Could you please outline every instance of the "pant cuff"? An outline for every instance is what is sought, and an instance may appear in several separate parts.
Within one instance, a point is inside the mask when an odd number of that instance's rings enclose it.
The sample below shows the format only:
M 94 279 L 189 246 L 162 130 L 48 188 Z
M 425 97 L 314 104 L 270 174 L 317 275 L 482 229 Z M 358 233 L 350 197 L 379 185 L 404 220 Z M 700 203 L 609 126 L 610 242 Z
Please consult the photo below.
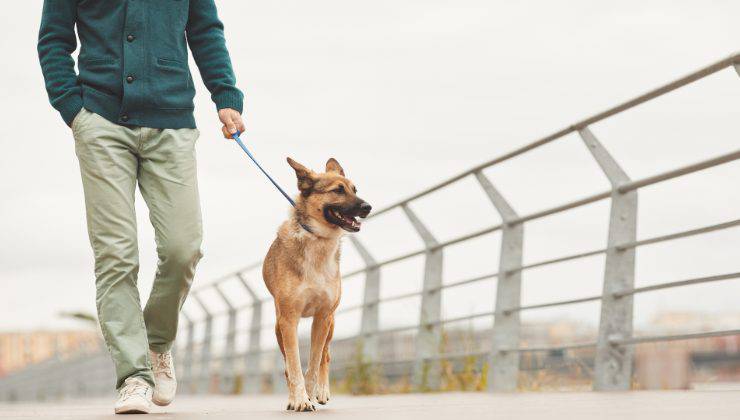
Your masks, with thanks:
M 143 380 L 149 384 L 152 388 L 155 387 L 154 377 L 152 371 L 146 371 L 142 372 L 138 372 L 126 378 L 124 378 L 120 381 L 120 385 L 116 389 L 119 390 L 123 387 L 126 379 L 135 377 Z
M 150 350 L 156 353 L 165 353 L 171 350 L 172 346 L 173 343 L 167 343 L 163 344 L 155 345 L 150 343 L 149 348 Z

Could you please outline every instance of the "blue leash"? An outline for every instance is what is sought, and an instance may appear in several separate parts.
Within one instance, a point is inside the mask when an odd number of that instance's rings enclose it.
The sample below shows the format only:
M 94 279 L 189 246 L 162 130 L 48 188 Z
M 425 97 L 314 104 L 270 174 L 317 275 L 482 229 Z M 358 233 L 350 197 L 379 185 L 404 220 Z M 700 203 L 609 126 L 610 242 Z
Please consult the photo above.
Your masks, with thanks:
M 260 170 L 287 200 L 294 207 L 296 206 L 295 202 L 276 182 L 263 168 L 258 162 L 239 137 L 241 133 L 238 131 L 231 136 L 237 143 L 241 148 L 249 157 Z

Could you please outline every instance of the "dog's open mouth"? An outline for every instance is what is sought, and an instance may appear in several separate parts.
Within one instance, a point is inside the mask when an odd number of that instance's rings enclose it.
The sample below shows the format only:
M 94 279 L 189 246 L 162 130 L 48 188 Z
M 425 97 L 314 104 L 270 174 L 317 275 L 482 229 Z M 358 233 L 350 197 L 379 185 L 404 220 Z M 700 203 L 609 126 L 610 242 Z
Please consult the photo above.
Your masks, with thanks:
M 346 231 L 351 232 L 360 232 L 361 222 L 357 219 L 358 215 L 356 210 L 352 209 L 346 210 L 338 207 L 328 206 L 324 208 L 324 216 L 327 221 L 342 228 Z

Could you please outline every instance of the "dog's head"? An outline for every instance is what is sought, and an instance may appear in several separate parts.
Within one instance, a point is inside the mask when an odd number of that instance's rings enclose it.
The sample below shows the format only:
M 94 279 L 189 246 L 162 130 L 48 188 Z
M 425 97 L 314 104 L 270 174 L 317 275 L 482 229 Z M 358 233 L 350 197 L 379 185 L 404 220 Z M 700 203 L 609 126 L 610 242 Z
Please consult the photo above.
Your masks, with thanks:
M 289 165 L 295 170 L 299 189 L 301 194 L 297 203 L 297 207 L 306 217 L 327 228 L 337 230 L 341 228 L 349 232 L 356 232 L 360 230 L 361 223 L 357 218 L 366 218 L 371 210 L 371 205 L 357 196 L 357 188 L 345 175 L 344 170 L 334 158 L 328 159 L 324 173 L 316 173 L 290 158 L 287 158 Z

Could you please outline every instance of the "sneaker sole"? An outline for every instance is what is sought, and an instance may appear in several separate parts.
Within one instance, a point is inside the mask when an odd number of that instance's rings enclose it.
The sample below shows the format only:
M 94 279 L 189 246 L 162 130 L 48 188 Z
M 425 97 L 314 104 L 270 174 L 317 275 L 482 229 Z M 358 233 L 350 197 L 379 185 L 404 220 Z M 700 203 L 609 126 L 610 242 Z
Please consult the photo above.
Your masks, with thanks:
M 120 409 L 115 410 L 115 414 L 149 414 L 149 410 L 143 409 L 132 408 L 132 409 Z

